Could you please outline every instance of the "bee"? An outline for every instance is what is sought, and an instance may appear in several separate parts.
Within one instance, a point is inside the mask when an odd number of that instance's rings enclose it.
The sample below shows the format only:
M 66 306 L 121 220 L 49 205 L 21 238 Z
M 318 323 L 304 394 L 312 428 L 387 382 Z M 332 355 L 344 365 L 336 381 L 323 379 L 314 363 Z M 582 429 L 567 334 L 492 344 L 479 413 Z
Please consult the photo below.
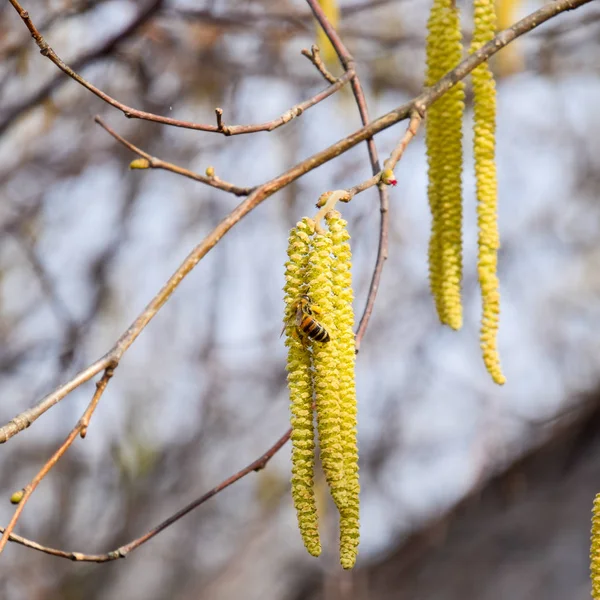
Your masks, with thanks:
M 293 316 L 297 330 L 302 333 L 311 340 L 324 343 L 330 341 L 330 335 L 326 329 L 313 315 L 320 312 L 312 303 L 311 298 L 307 295 L 301 295 L 297 301 L 292 304 L 290 312 L 296 315 Z

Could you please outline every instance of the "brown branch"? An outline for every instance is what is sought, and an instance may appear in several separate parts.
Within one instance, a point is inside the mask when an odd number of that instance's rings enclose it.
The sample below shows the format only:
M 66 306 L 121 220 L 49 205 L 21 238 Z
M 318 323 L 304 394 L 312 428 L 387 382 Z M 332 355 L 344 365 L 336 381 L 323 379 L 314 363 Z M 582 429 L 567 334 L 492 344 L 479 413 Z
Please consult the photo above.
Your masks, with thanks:
M 107 367 L 116 366 L 124 353 L 169 298 L 181 281 L 194 267 L 222 238 L 241 219 L 273 194 L 310 171 L 338 156 L 381 131 L 408 117 L 416 110 L 421 114 L 435 101 L 478 66 L 516 38 L 532 30 L 553 17 L 565 11 L 574 9 L 592 0 L 558 0 L 544 6 L 501 33 L 463 61 L 433 86 L 425 91 L 414 100 L 398 107 L 346 137 L 291 168 L 284 173 L 257 188 L 216 226 L 192 251 L 158 293 L 107 354 L 41 400 L 38 404 L 18 415 L 7 424 L 0 428 L 0 443 L 3 443 L 27 427 L 69 393 Z
M 333 94 L 350 80 L 352 73 L 347 73 L 328 87 L 311 98 L 293 107 L 277 118 L 261 124 L 251 125 L 236 125 L 224 126 L 218 114 L 218 125 L 212 125 L 195 123 L 162 116 L 135 109 L 116 100 L 86 80 L 60 58 L 49 45 L 33 23 L 27 11 L 23 9 L 18 0 L 9 0 L 29 30 L 39 48 L 42 55 L 46 57 L 67 75 L 108 104 L 119 110 L 128 118 L 135 118 L 177 127 L 208 132 L 220 133 L 226 136 L 238 135 L 266 131 L 271 131 L 287 123 L 311 107 L 317 104 Z M 0 125 L 0 134 L 6 125 L 22 112 L 20 104 Z M 42 99 L 50 92 L 43 89 L 35 97 L 26 103 L 26 109 L 39 102 L 39 95 Z M 158 7 L 164 0 L 155 0 L 154 6 Z
M 368 293 L 366 305 L 356 333 L 356 352 L 358 352 L 372 313 L 384 263 L 388 256 L 389 204 L 389 198 L 387 186 L 381 184 L 378 189 L 380 206 L 380 224 L 377 256 Z M 333 27 L 329 22 L 317 0 L 307 0 L 308 5 L 332 44 L 345 70 L 355 71 L 354 59 Z M 367 125 L 369 118 L 367 104 L 358 75 L 354 75 L 351 82 L 353 92 L 363 125 Z M 375 178 L 380 171 L 380 165 L 375 140 L 371 137 L 366 139 L 373 174 Z
M 147 22 L 162 6 L 165 0 L 154 0 L 136 16 L 129 25 L 109 39 L 99 47 L 84 54 L 74 61 L 72 69 L 76 71 L 106 56 Z M 44 100 L 57 87 L 67 81 L 62 75 L 58 75 L 44 85 L 30 97 L 20 104 L 9 109 L 0 122 L 0 135 L 23 114 Z M 22 16 L 27 14 L 16 0 L 9 0 L 24 21 L 39 47 L 42 55 L 47 56 L 65 73 L 64 64 L 56 56 L 32 23 Z M 52 55 L 58 59 L 60 64 L 53 59 Z
M 384 170 L 393 170 L 403 155 L 408 145 L 416 135 L 422 121 L 423 117 L 417 110 L 413 110 L 409 123 L 405 133 L 390 155 L 390 157 L 384 161 Z M 396 185 L 396 180 L 390 181 L 382 181 L 383 170 L 370 178 L 352 187 L 347 189 L 348 196 L 352 197 L 378 184 L 392 185 Z
M 3 537 L 27 547 L 49 554 L 74 561 L 91 562 L 107 562 L 126 557 L 130 553 L 157 535 L 187 514 L 208 500 L 250 473 L 262 470 L 276 453 L 287 443 L 291 435 L 291 428 L 277 440 L 269 449 L 243 469 L 224 480 L 216 486 L 141 536 L 122 546 L 117 549 L 104 554 L 94 555 L 77 552 L 70 552 L 43 546 L 37 543 L 17 535 L 11 534 L 9 529 L 10 525 L 6 529 L 0 528 L 4 533 Z
M 114 371 L 113 367 L 106 368 L 103 377 L 96 383 L 96 390 L 87 408 L 78 422 L 61 445 L 30 482 L 23 488 L 21 497 L 15 511 L 0 540 L 0 552 L 1 554 L 28 500 L 39 484 L 65 453 L 72 444 L 78 435 L 82 438 L 86 437 L 87 430 L 91 416 L 96 408 L 101 397 Z
M 174 164 L 162 160 L 152 156 L 122 137 L 111 128 L 97 115 L 94 120 L 112 136 L 124 146 L 139 156 L 147 160 L 148 164 L 146 168 L 160 169 L 172 172 L 213 187 L 233 194 L 237 196 L 248 196 L 253 190 L 253 188 L 245 187 L 238 187 L 215 176 L 204 176 Z

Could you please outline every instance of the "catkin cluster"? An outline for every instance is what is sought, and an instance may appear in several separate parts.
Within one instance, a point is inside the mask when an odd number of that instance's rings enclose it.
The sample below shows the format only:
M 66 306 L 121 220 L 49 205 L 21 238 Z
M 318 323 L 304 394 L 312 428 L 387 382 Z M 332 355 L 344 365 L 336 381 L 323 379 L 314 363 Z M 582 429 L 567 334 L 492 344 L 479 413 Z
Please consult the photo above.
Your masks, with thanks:
M 592 590 L 592 597 L 596 600 L 600 600 L 600 494 L 597 494 L 594 500 L 592 512 L 591 542 L 590 555 L 590 574 Z
M 461 286 L 462 272 L 462 192 L 461 184 L 462 158 L 462 120 L 464 109 L 464 85 L 460 82 L 430 107 L 427 117 L 426 139 L 429 171 L 428 194 L 432 217 L 432 227 L 429 250 L 430 286 L 440 320 L 454 329 L 462 326 Z M 499 281 L 497 275 L 497 252 L 500 246 L 497 219 L 497 182 L 495 160 L 495 124 L 496 104 L 494 79 L 486 61 L 472 72 L 474 104 L 474 154 L 478 208 L 478 276 L 483 304 L 482 311 L 480 342 L 484 363 L 494 382 L 502 384 L 506 381 L 501 370 L 497 346 L 500 305 Z M 459 63 L 462 57 L 461 31 L 458 10 L 454 0 L 434 0 L 428 23 L 426 85 L 432 85 Z M 471 52 L 476 51 L 494 36 L 496 25 L 494 0 L 474 0 L 474 28 Z
M 286 304 L 285 329 L 288 352 L 287 368 L 291 407 L 292 441 L 292 494 L 301 534 L 307 550 L 316 557 L 321 553 L 314 488 L 314 448 L 313 404 L 315 409 L 321 464 L 331 495 L 340 515 L 340 562 L 345 569 L 352 568 L 356 560 L 359 540 L 359 491 L 356 422 L 355 361 L 352 300 L 351 253 L 346 223 L 335 210 L 325 216 L 329 231 L 315 234 L 313 221 L 304 218 L 290 232 L 284 291 Z M 316 341 L 308 335 L 316 330 L 312 320 L 327 331 L 329 338 L 326 342 Z M 309 297 L 309 304 L 299 302 Z

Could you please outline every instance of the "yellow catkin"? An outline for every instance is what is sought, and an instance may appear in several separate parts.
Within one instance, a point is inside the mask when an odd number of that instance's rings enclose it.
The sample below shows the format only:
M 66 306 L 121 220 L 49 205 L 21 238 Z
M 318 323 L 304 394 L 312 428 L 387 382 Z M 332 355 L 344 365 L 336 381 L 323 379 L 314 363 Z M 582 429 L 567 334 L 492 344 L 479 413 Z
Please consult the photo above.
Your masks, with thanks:
M 432 225 L 429 249 L 430 286 L 440 321 L 457 330 L 462 326 L 461 283 L 462 277 L 462 120 L 464 109 L 464 84 L 460 82 L 431 106 L 427 114 L 426 127 L 426 141 L 428 160 L 428 195 L 432 218 Z M 459 63 L 462 57 L 462 46 L 459 13 L 453 0 L 434 0 L 428 23 L 426 85 L 431 86 Z
M 596 600 L 600 600 L 600 494 L 597 494 L 594 500 L 592 512 L 591 542 L 590 551 L 590 575 L 592 590 L 592 597 Z
M 317 21 L 316 25 L 317 29 L 317 45 L 318 45 L 324 60 L 329 66 L 332 65 L 337 64 L 337 54 L 327 36 L 322 28 Z M 318 0 L 321 7 L 328 20 L 335 29 L 337 29 L 340 18 L 340 12 L 338 0 Z
M 336 341 L 337 333 L 333 312 L 331 280 L 332 258 L 331 254 L 332 246 L 331 234 L 315 234 L 309 258 L 308 277 L 310 298 L 319 310 L 319 321 L 329 332 L 331 339 L 328 343 L 312 343 L 313 376 L 321 461 L 326 480 L 330 488 L 332 498 L 340 511 L 345 506 L 345 496 L 343 454 L 340 439 L 340 418 L 338 368 L 340 363 L 339 349 Z
M 314 433 L 312 404 L 313 394 L 310 351 L 304 345 L 296 333 L 295 320 L 288 318 L 294 303 L 300 295 L 306 292 L 306 281 L 312 225 L 308 219 L 302 219 L 290 233 L 284 287 L 286 307 L 286 344 L 288 348 L 287 377 L 290 394 L 292 435 L 292 496 L 303 541 L 309 553 L 314 556 L 319 556 L 321 552 L 314 486 Z
M 476 68 L 472 73 L 474 101 L 474 149 L 476 184 L 478 204 L 478 274 L 481 290 L 483 308 L 481 325 L 480 342 L 484 363 L 493 380 L 498 384 L 506 383 L 502 372 L 497 347 L 497 335 L 499 323 L 500 303 L 499 281 L 497 275 L 497 253 L 500 246 L 497 213 L 497 180 L 495 158 L 496 91 L 494 79 L 487 61 Z M 471 52 L 474 52 L 493 37 L 496 27 L 494 0 L 475 0 L 474 9 L 474 29 Z
M 507 46 L 500 52 L 496 56 L 496 63 L 500 76 L 506 76 L 523 71 L 525 66 L 522 52 L 519 47 L 519 39 Z M 497 22 L 498 29 L 502 30 L 507 28 L 514 24 L 517 20 L 518 11 L 522 4 L 522 0 L 496 0 Z
M 357 407 L 355 383 L 355 344 L 353 328 L 354 318 L 352 306 L 353 296 L 352 289 L 350 236 L 347 230 L 347 223 L 336 210 L 326 216 L 332 240 L 333 267 L 332 274 L 333 309 L 337 328 L 337 337 L 332 342 L 337 344 L 339 355 L 338 369 L 340 432 L 344 466 L 344 478 L 346 491 L 345 506 L 340 511 L 340 562 L 345 569 L 351 569 L 356 562 L 359 540 L 359 491 L 357 428 Z

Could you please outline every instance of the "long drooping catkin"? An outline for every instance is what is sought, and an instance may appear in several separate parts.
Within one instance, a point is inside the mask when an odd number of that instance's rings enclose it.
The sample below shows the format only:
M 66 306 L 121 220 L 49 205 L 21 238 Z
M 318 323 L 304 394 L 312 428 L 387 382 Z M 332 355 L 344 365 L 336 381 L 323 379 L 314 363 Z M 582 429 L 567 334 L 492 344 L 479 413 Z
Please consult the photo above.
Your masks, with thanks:
M 462 326 L 461 283 L 462 277 L 462 118 L 464 110 L 464 84 L 460 82 L 430 107 L 426 122 L 426 140 L 429 170 L 428 194 L 432 220 L 429 255 L 430 286 L 440 321 L 457 330 Z M 426 85 L 431 86 L 459 63 L 462 57 L 462 39 L 458 10 L 453 0 L 434 0 L 428 23 Z
M 493 75 L 487 62 L 478 66 L 472 73 L 474 101 L 474 148 L 476 183 L 478 206 L 478 271 L 482 300 L 482 313 L 480 341 L 484 363 L 493 380 L 500 385 L 506 382 L 502 372 L 497 347 L 497 336 L 499 324 L 500 302 L 499 281 L 497 275 L 497 254 L 500 246 L 497 211 L 497 182 L 495 152 L 496 90 Z M 475 22 L 471 52 L 476 51 L 494 36 L 496 25 L 494 0 L 475 0 L 474 18 Z
M 336 506 L 341 510 L 345 503 L 344 470 L 343 457 L 340 439 L 339 385 L 337 373 L 340 362 L 337 342 L 315 343 L 312 348 L 313 368 L 313 382 L 315 393 L 320 454 L 324 473 Z M 311 300 L 321 313 L 319 319 L 334 341 L 338 334 L 333 310 L 331 274 L 332 264 L 332 242 L 330 233 L 322 234 L 317 233 L 313 238 L 313 244 L 309 257 L 308 278 Z
M 338 212 L 329 212 L 327 220 L 332 240 L 332 253 L 333 257 L 332 276 L 333 307 L 337 329 L 336 343 L 339 357 L 338 372 L 339 394 L 340 436 L 344 463 L 345 505 L 340 511 L 340 562 L 345 569 L 353 568 L 356 560 L 359 541 L 359 494 L 360 490 L 358 468 L 357 423 L 357 404 L 355 384 L 355 345 L 353 328 L 354 316 L 352 307 L 353 295 L 352 289 L 350 236 L 346 228 L 347 224 Z
M 289 313 L 300 294 L 305 293 L 311 230 L 311 225 L 307 218 L 290 231 L 284 288 L 286 307 L 286 345 L 288 346 L 287 375 L 291 406 L 292 444 L 292 496 L 297 515 L 299 529 L 308 552 L 314 556 L 319 556 L 321 552 L 314 487 L 315 448 L 312 404 L 313 400 L 313 391 L 310 352 L 296 334 L 294 321 L 289 318 Z

